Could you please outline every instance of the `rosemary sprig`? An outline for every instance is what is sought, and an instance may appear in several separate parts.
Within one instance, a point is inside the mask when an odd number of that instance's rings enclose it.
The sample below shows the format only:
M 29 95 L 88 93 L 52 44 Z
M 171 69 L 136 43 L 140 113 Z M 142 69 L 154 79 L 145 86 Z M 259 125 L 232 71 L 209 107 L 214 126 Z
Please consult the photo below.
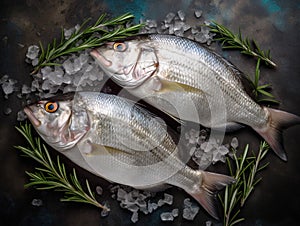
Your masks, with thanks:
M 41 55 L 40 53 L 38 64 L 34 69 L 33 74 L 37 72 L 41 67 L 47 66 L 60 65 L 52 61 L 58 57 L 68 54 L 84 50 L 88 48 L 93 48 L 101 45 L 107 41 L 112 41 L 130 36 L 136 34 L 143 25 L 144 24 L 139 24 L 131 26 L 125 26 L 135 17 L 132 14 L 128 13 L 120 16 L 107 21 L 106 14 L 102 14 L 94 24 L 89 26 L 87 25 L 90 19 L 85 20 L 77 31 L 76 31 L 66 40 L 62 29 L 61 38 L 58 44 L 56 39 L 53 40 L 52 44 L 48 44 L 45 49 L 40 41 Z
M 235 34 L 228 29 L 228 28 L 213 21 L 211 25 L 209 25 L 209 26 L 211 30 L 210 31 L 215 33 L 219 35 L 220 37 L 215 39 L 221 42 L 223 50 L 224 49 L 240 49 L 242 53 L 248 55 L 253 56 L 264 61 L 267 65 L 272 65 L 270 66 L 276 67 L 276 64 L 271 60 L 270 51 L 271 50 L 264 51 L 260 49 L 258 45 L 254 40 L 249 41 L 251 40 L 248 38 L 243 38 L 240 29 L 238 34 Z
M 26 172 L 26 173 L 30 178 L 30 182 L 24 187 L 36 186 L 37 189 L 42 190 L 55 189 L 53 190 L 64 192 L 66 196 L 60 200 L 63 201 L 71 201 L 76 202 L 87 203 L 103 209 L 104 210 L 109 211 L 109 207 L 102 205 L 96 200 L 95 196 L 91 190 L 88 180 L 86 180 L 86 184 L 87 194 L 84 190 L 78 180 L 76 173 L 74 168 L 72 173 L 68 178 L 65 168 L 64 164 L 60 162 L 59 155 L 55 163 L 50 156 L 48 151 L 45 145 L 41 143 L 40 138 L 38 137 L 34 139 L 31 132 L 31 125 L 27 123 L 16 128 L 26 139 L 31 147 L 27 148 L 20 146 L 16 146 L 25 156 L 33 159 L 39 163 L 42 167 L 36 167 L 37 172 L 32 173 Z
M 235 152 L 233 156 L 234 167 L 231 162 L 227 157 L 227 164 L 231 175 L 236 179 L 236 183 L 226 187 L 224 195 L 219 195 L 224 211 L 224 226 L 232 226 L 244 220 L 244 218 L 238 218 L 239 213 L 241 208 L 245 205 L 245 203 L 254 189 L 255 185 L 261 181 L 262 178 L 256 179 L 257 173 L 264 169 L 268 164 L 268 163 L 261 165 L 261 162 L 267 153 L 269 149 L 269 147 L 265 141 L 260 144 L 259 150 L 257 156 L 248 156 L 249 144 L 245 148 L 242 157 L 237 157 Z
M 250 77 L 249 80 L 253 85 L 253 91 L 255 98 L 257 102 L 269 102 L 277 104 L 280 102 L 275 99 L 275 98 L 268 90 L 272 89 L 270 84 L 259 85 L 260 75 L 260 58 L 258 58 L 255 70 L 255 74 L 254 79 L 253 81 Z

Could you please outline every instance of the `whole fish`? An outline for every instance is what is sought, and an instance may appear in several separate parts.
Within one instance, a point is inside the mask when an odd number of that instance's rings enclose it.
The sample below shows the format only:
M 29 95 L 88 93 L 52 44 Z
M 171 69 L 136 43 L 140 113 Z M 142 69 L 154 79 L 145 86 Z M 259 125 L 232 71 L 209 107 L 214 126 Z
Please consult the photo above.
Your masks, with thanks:
M 168 35 L 152 34 L 139 36 L 122 41 L 111 42 L 91 51 L 91 55 L 95 58 L 104 71 L 118 84 L 126 89 L 134 95 L 143 99 L 157 108 L 171 115 L 184 120 L 196 122 L 208 127 L 219 129 L 225 128 L 229 130 L 234 129 L 242 125 L 249 125 L 264 138 L 279 157 L 286 161 L 287 157 L 282 144 L 282 129 L 300 123 L 300 118 L 295 115 L 282 111 L 260 106 L 249 96 L 244 85 L 245 76 L 234 66 L 223 58 L 196 42 L 184 38 Z
M 195 170 L 185 164 L 190 159 L 180 142 L 176 144 L 168 132 L 162 121 L 146 110 L 126 99 L 117 96 L 94 92 L 77 92 L 40 101 L 24 108 L 24 110 L 37 132 L 52 147 L 65 155 L 77 164 L 89 171 L 110 181 L 127 185 L 137 188 L 147 189 L 166 184 L 172 185 L 182 188 L 199 202 L 213 217 L 217 218 L 217 212 L 213 204 L 215 193 L 226 185 L 234 182 L 233 178 L 225 175 Z

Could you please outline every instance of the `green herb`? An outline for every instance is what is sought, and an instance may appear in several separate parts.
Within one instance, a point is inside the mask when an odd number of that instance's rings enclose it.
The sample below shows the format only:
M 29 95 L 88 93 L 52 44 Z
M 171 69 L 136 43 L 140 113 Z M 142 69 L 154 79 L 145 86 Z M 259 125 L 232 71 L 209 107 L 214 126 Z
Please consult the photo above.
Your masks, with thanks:
M 26 123 L 24 126 L 16 127 L 17 130 L 25 137 L 28 142 L 30 146 L 29 149 L 18 145 L 16 148 L 23 152 L 24 155 L 33 159 L 38 162 L 42 166 L 36 168 L 37 172 L 33 173 L 25 172 L 30 178 L 30 182 L 24 187 L 36 186 L 37 189 L 42 190 L 53 189 L 57 191 L 65 192 L 65 197 L 60 200 L 63 201 L 71 201 L 76 202 L 87 203 L 103 209 L 104 210 L 109 211 L 109 207 L 102 205 L 96 200 L 95 196 L 91 190 L 88 182 L 86 179 L 86 184 L 87 194 L 84 190 L 78 180 L 76 175 L 75 168 L 68 178 L 65 168 L 64 164 L 60 162 L 58 155 L 56 163 L 51 158 L 47 149 L 45 145 L 41 143 L 39 137 L 34 139 L 31 132 L 31 125 Z
M 253 82 L 249 77 L 249 81 L 253 84 L 254 89 L 253 92 L 255 96 L 256 101 L 259 102 L 269 102 L 277 104 L 279 103 L 275 98 L 268 90 L 272 89 L 270 84 L 259 85 L 260 75 L 260 59 L 258 58 L 255 71 L 255 76 Z M 265 95 L 265 99 L 264 97 Z
M 216 22 L 212 22 L 212 25 L 209 25 L 210 29 L 211 27 L 211 32 L 213 32 L 219 35 L 220 37 L 215 39 L 221 42 L 222 46 L 222 48 L 227 49 L 240 49 L 242 53 L 248 55 L 253 56 L 264 61 L 267 65 L 271 65 L 276 68 L 276 64 L 271 60 L 270 51 L 264 51 L 259 48 L 258 44 L 254 40 L 250 41 L 249 38 L 243 38 L 240 29 L 238 34 L 235 34 L 229 30 L 229 29 L 224 26 L 219 24 Z
M 131 14 L 128 13 L 110 20 L 106 20 L 106 15 L 103 13 L 93 25 L 87 26 L 90 19 L 86 20 L 80 27 L 77 31 L 76 31 L 66 40 L 62 29 L 60 42 L 58 44 L 56 39 L 53 40 L 52 44 L 48 44 L 46 49 L 40 42 L 41 55 L 40 53 L 38 64 L 34 69 L 32 74 L 37 72 L 41 67 L 47 66 L 60 65 L 53 61 L 58 57 L 68 54 L 84 50 L 88 48 L 93 48 L 101 45 L 107 41 L 112 41 L 130 36 L 135 35 L 144 24 L 139 24 L 127 27 L 128 23 L 135 17 Z
M 253 152 L 253 156 L 248 157 L 249 144 L 246 146 L 242 156 L 237 158 L 235 151 L 233 157 L 233 165 L 228 157 L 227 160 L 227 164 L 231 175 L 236 179 L 236 183 L 226 187 L 224 195 L 219 195 L 224 211 L 224 226 L 232 226 L 244 220 L 244 218 L 238 218 L 239 213 L 241 208 L 245 205 L 246 200 L 247 200 L 254 189 L 255 185 L 260 182 L 261 178 L 256 179 L 257 173 L 264 169 L 268 164 L 267 162 L 261 166 L 261 162 L 267 153 L 269 148 L 266 142 L 261 142 L 257 157 Z

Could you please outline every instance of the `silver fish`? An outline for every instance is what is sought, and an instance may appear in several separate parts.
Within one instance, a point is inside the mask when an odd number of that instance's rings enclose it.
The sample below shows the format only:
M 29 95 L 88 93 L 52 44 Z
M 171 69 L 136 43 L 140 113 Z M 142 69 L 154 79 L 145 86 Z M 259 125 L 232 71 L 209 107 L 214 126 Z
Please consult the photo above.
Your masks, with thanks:
M 262 136 L 281 159 L 286 161 L 287 157 L 282 144 L 282 129 L 300 123 L 300 118 L 295 115 L 282 111 L 260 106 L 247 94 L 244 84 L 245 77 L 237 68 L 223 58 L 197 43 L 187 39 L 176 36 L 153 34 L 115 42 L 111 42 L 91 51 L 91 55 L 95 58 L 104 71 L 118 84 L 134 95 L 146 101 L 157 108 L 171 115 L 187 121 L 192 121 L 212 128 L 228 130 L 237 128 L 241 125 L 247 125 L 251 127 Z
M 215 193 L 226 185 L 234 182 L 233 178 L 225 175 L 191 169 L 186 163 L 190 157 L 184 149 L 180 141 L 177 145 L 169 134 L 163 121 L 131 101 L 117 96 L 93 92 L 78 92 L 74 94 L 69 94 L 55 97 L 27 106 L 24 110 L 36 130 L 45 141 L 55 149 L 65 155 L 77 164 L 87 170 L 110 181 L 123 184 L 142 189 L 147 189 L 166 184 L 172 185 L 182 188 L 199 202 L 213 217 L 218 218 L 217 212 L 213 204 Z

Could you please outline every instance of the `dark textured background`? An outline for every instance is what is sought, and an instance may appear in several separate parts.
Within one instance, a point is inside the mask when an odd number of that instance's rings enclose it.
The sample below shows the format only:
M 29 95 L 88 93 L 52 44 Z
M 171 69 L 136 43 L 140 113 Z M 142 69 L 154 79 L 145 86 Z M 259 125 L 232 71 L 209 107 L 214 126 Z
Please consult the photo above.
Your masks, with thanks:
M 31 68 L 24 61 L 24 56 L 28 46 L 32 44 L 37 44 L 40 40 L 45 43 L 59 36 L 60 27 L 71 27 L 89 17 L 96 18 L 102 13 L 106 12 L 116 16 L 129 11 L 133 13 L 138 19 L 142 16 L 159 20 L 164 18 L 167 13 L 171 11 L 176 12 L 180 9 L 184 10 L 188 16 L 187 21 L 192 24 L 195 20 L 193 14 L 195 8 L 203 9 L 205 19 L 209 20 L 213 19 L 235 31 L 240 27 L 244 35 L 255 38 L 264 49 L 270 49 L 274 60 L 278 65 L 277 69 L 261 67 L 263 80 L 272 84 L 274 96 L 281 101 L 279 108 L 295 114 L 300 115 L 300 103 L 299 92 L 300 87 L 299 38 L 300 1 L 265 0 L 224 1 L 190 0 L 175 1 L 169 0 L 152 1 L 148 0 L 101 0 L 82 1 L 78 0 L 58 0 L 48 1 L 29 0 L 25 1 L 9 0 L 2 0 L 0 4 L 0 77 L 7 74 L 23 83 L 29 84 Z M 109 193 L 105 188 L 110 184 L 80 169 L 76 169 L 81 180 L 89 179 L 94 188 L 98 183 L 105 189 L 104 197 L 99 200 L 108 200 L 112 206 L 112 211 L 108 218 L 101 218 L 100 213 L 96 208 L 87 205 L 59 202 L 61 194 L 50 191 L 37 191 L 33 189 L 24 189 L 23 185 L 28 181 L 24 171 L 31 171 L 36 164 L 32 161 L 23 157 L 14 149 L 13 145 L 25 144 L 24 139 L 15 130 L 17 111 L 22 107 L 15 95 L 7 101 L 0 93 L 1 108 L 0 115 L 1 119 L 0 130 L 0 225 L 45 226 L 55 225 L 72 226 L 82 225 L 86 226 L 103 225 L 131 225 L 130 219 L 131 215 L 129 211 L 121 209 L 116 201 L 108 198 Z M 297 225 L 300 208 L 300 163 L 299 141 L 300 135 L 300 125 L 290 129 L 284 133 L 284 141 L 288 156 L 288 163 L 283 162 L 272 153 L 268 153 L 267 160 L 271 162 L 269 166 L 261 175 L 264 179 L 257 187 L 241 214 L 247 220 L 239 225 L 273 225 L 278 226 Z M 140 221 L 135 225 L 203 225 L 206 220 L 210 219 L 206 213 L 201 209 L 194 222 L 188 222 L 180 216 L 170 223 L 161 223 L 159 217 L 160 211 L 167 211 L 177 207 L 182 207 L 182 200 L 189 196 L 182 191 L 172 187 L 169 191 L 176 196 L 175 204 L 171 207 L 165 206 L 150 216 L 141 214 Z M 232 51 L 221 53 L 247 74 L 252 74 L 255 66 L 255 61 Z M 232 134 L 239 136 L 242 146 L 249 142 L 254 148 L 258 143 L 258 137 L 249 127 Z M 33 198 L 43 199 L 43 207 L 32 207 L 31 202 Z M 6 107 L 10 107 L 14 110 L 11 115 L 5 116 L 3 111 Z M 69 169 L 76 166 L 68 160 L 63 159 Z M 22 44 L 26 46 L 22 49 L 18 44 Z

